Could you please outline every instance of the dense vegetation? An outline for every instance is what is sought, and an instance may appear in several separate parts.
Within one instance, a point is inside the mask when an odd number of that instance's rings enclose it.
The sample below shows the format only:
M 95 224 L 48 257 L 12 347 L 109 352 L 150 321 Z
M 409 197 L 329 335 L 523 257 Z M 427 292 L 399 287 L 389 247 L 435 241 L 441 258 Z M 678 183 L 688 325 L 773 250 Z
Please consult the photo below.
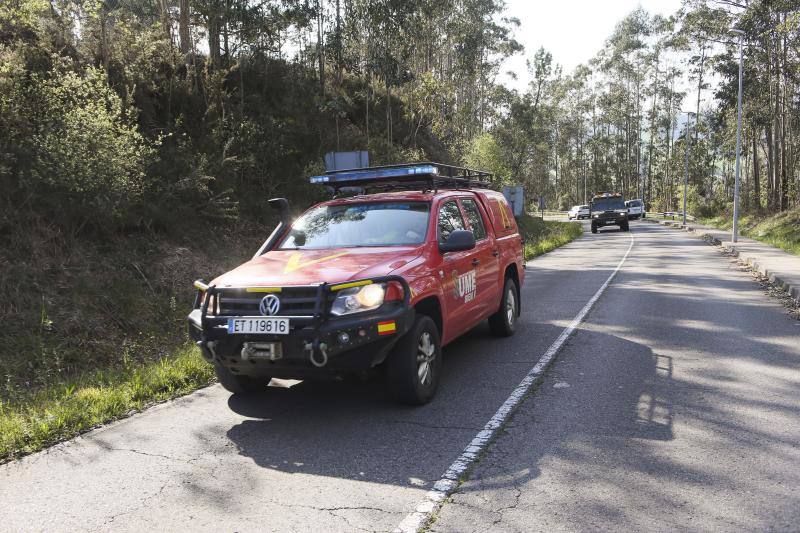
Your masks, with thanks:
M 109 385 L 125 382 L 133 368 L 181 351 L 186 341 L 181 322 L 190 301 L 192 277 L 213 275 L 246 258 L 267 233 L 273 220 L 264 199 L 287 195 L 299 209 L 320 196 L 303 178 L 322 169 L 322 155 L 331 150 L 368 149 L 374 163 L 427 159 L 466 164 L 494 171 L 497 183 L 524 183 L 530 196 L 543 194 L 552 208 L 584 202 L 584 193 L 612 187 L 646 199 L 651 209 L 677 208 L 681 192 L 678 182 L 683 166 L 682 73 L 689 72 L 698 101 L 690 134 L 691 208 L 699 214 L 715 214 L 729 207 L 732 188 L 737 64 L 734 44 L 727 30 L 735 24 L 746 32 L 744 198 L 748 209 L 778 212 L 800 202 L 798 86 L 798 2 L 790 0 L 687 0 L 682 11 L 666 19 L 638 10 L 622 21 L 591 63 L 565 74 L 545 49 L 530 53 L 531 85 L 522 93 L 496 82 L 504 57 L 523 51 L 512 35 L 519 22 L 505 17 L 502 0 L 3 0 L 0 4 L 0 316 L 0 414 L 42 390 L 45 398 L 70 398 L 89 370 L 102 369 Z M 569 240 L 560 227 L 544 225 L 534 231 L 544 243 Z M 179 381 L 155 386 L 154 399 L 187 386 Z M 712 78 L 721 80 L 712 105 L 700 106 Z M 124 405 L 139 405 L 139 393 L 126 393 Z M 529 254 L 545 249 L 531 242 Z M 84 418 L 81 428 L 100 418 Z

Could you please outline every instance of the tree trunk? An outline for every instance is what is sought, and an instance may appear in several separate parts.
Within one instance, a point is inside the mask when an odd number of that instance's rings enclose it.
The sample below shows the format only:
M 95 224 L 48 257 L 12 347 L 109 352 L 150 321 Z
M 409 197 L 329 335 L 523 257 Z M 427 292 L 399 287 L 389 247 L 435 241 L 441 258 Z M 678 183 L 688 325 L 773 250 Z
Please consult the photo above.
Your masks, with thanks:
M 209 57 L 211 65 L 216 68 L 220 63 L 220 7 L 219 0 L 216 0 L 211 6 L 209 11 L 207 28 L 208 34 Z
M 167 39 L 171 41 L 172 40 L 171 25 L 169 10 L 167 0 L 159 0 L 159 12 L 161 20 L 162 28 Z
M 229 14 L 231 11 L 231 0 L 225 0 L 225 8 L 222 26 L 223 43 L 222 48 L 223 49 L 226 61 L 226 64 L 230 64 L 229 32 L 229 26 L 228 22 Z
M 110 61 L 108 48 L 107 27 L 107 15 L 105 11 L 101 11 L 100 16 L 100 25 L 101 33 L 99 47 L 100 45 L 100 56 L 103 67 L 108 75 Z
M 191 46 L 190 41 L 190 32 L 189 23 L 190 13 L 189 0 L 180 0 L 179 28 L 180 50 L 183 55 L 188 54 Z
M 340 4 L 340 0 L 336 0 L 336 37 L 337 41 L 336 45 L 337 75 L 337 83 L 341 83 L 342 77 L 342 44 L 341 23 Z
M 317 0 L 317 46 L 318 66 L 320 90 L 320 95 L 324 97 L 325 93 L 325 73 L 324 56 L 323 27 L 324 21 L 323 6 L 324 8 L 323 0 Z

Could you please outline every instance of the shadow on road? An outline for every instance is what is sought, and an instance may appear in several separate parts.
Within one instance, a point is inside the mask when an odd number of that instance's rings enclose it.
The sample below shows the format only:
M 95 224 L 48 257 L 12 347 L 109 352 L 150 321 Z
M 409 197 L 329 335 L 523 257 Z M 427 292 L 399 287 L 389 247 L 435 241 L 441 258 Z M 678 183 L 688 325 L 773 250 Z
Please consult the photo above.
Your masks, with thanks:
M 532 365 L 530 361 L 515 364 L 508 356 L 504 364 L 491 364 L 476 357 L 486 339 L 481 327 L 445 350 L 447 373 L 441 385 L 441 393 L 432 404 L 417 408 L 399 406 L 386 399 L 380 379 L 365 383 L 325 383 L 303 382 L 288 388 L 271 387 L 264 395 L 248 398 L 230 397 L 228 406 L 236 412 L 250 418 L 230 428 L 226 434 L 240 454 L 250 458 L 259 466 L 284 472 L 339 477 L 382 483 L 429 487 L 482 427 Z M 570 418 L 576 425 L 563 433 L 565 437 L 576 431 L 603 431 L 624 421 L 629 438 L 672 439 L 669 390 L 670 360 L 652 355 L 648 348 L 609 336 L 603 343 L 621 345 L 621 356 L 614 361 L 624 380 L 619 389 L 599 396 L 596 405 L 580 419 Z M 548 337 L 558 333 L 557 328 L 549 328 Z M 586 385 L 594 381 L 594 376 L 586 376 Z M 569 419 L 560 417 L 555 423 L 560 424 Z M 512 426 L 522 421 L 515 419 Z

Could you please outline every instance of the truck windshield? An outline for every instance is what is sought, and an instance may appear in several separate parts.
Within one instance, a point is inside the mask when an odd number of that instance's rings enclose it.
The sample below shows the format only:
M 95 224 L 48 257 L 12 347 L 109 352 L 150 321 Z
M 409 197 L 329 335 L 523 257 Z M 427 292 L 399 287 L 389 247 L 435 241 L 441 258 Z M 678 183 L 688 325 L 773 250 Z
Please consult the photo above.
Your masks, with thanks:
M 622 199 L 618 198 L 602 198 L 604 199 L 599 199 L 592 202 L 591 207 L 591 211 L 601 211 L 622 209 L 626 208 L 624 203 Z
M 322 206 L 308 212 L 294 223 L 290 232 L 281 244 L 280 249 L 315 249 L 374 246 L 410 245 L 423 243 L 427 230 L 431 204 L 423 202 L 373 202 L 371 203 Z

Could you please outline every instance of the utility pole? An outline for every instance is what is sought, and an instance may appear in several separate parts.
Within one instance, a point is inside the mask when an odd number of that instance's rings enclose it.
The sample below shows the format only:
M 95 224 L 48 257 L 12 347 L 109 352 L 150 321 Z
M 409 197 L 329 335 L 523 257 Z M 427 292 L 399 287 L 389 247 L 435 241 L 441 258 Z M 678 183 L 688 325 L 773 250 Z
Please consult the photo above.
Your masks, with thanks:
M 683 203 L 683 225 L 687 225 L 687 198 L 688 186 L 689 164 L 690 129 L 691 112 L 687 112 L 686 132 L 685 139 L 686 148 L 685 153 L 685 173 L 684 180 Z
M 586 170 L 587 170 L 584 165 L 584 173 L 583 171 L 584 177 L 583 175 L 584 181 L 584 204 L 588 204 L 587 197 L 587 179 Z
M 736 152 L 735 181 L 733 207 L 732 242 L 738 242 L 739 195 L 740 187 L 741 141 L 742 117 L 742 99 L 743 77 L 743 41 L 745 32 L 737 29 L 732 29 L 731 32 L 739 35 L 739 68 L 738 91 L 737 114 L 737 129 Z

